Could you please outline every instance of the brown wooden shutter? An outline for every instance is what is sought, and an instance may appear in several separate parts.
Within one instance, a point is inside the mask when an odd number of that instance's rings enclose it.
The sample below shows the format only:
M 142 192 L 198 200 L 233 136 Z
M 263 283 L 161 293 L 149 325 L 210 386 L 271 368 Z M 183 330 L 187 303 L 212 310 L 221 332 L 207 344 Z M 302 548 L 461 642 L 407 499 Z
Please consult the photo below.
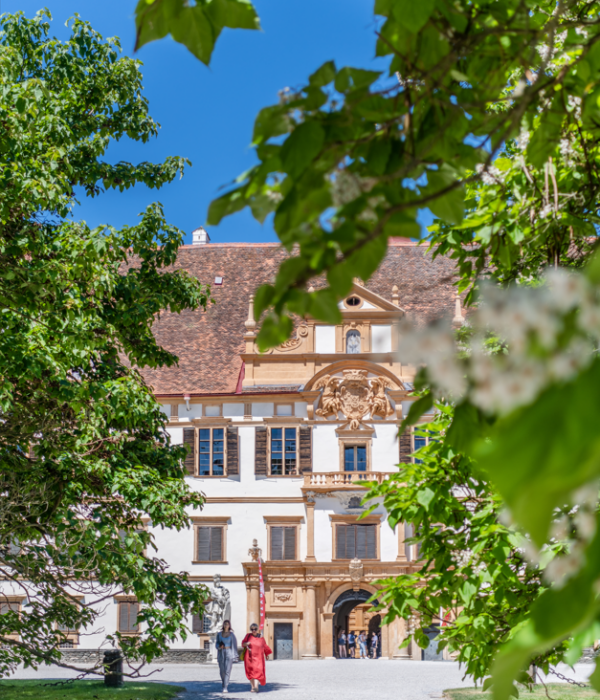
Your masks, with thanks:
M 196 634 L 201 634 L 203 631 L 203 621 L 202 616 L 198 615 L 199 614 L 194 614 L 192 618 L 192 632 Z
M 411 429 L 409 426 L 399 438 L 399 459 L 400 463 L 410 463 L 411 461 L 412 446 L 411 433 Z
M 299 441 L 300 473 L 312 472 L 312 427 L 299 427 Z
M 223 527 L 212 527 L 210 535 L 211 543 L 210 541 L 211 546 L 210 561 L 223 561 L 223 553 L 222 549 L 223 539 Z
M 184 461 L 184 465 L 188 474 L 194 476 L 196 473 L 196 460 L 195 437 L 195 428 L 183 428 L 183 443 L 188 446 L 189 450 L 187 455 Z
M 236 427 L 227 426 L 227 467 L 226 472 L 227 476 L 235 475 L 239 475 L 239 429 Z
M 346 536 L 348 528 L 343 525 L 336 525 L 336 559 L 346 559 Z
M 257 427 L 255 431 L 255 474 L 260 475 L 267 475 L 267 427 Z
M 119 631 L 124 632 L 138 632 L 137 618 L 139 606 L 134 602 L 121 602 L 119 605 Z
M 377 525 L 369 525 L 365 526 L 366 534 L 366 559 L 377 559 Z
M 284 548 L 283 527 L 273 526 L 270 533 L 271 536 L 270 541 L 271 546 L 270 557 L 271 560 L 283 560 L 284 556 Z
M 284 560 L 296 560 L 296 527 L 284 527 Z
M 198 551 L 197 553 L 198 561 L 210 561 L 210 542 L 211 540 L 210 533 L 211 527 L 198 527 Z

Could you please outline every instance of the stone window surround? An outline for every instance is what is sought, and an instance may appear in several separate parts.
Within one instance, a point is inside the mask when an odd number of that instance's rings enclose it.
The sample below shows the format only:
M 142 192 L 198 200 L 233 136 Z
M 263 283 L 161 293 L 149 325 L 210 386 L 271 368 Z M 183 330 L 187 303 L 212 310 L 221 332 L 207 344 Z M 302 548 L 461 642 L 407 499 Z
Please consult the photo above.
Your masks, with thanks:
M 372 436 L 358 436 L 355 434 L 361 431 L 353 431 L 353 434 L 347 435 L 342 435 L 338 437 L 339 449 L 339 471 L 342 473 L 346 473 L 350 474 L 355 473 L 367 473 L 373 471 L 372 466 Z M 356 446 L 365 446 L 367 454 L 366 453 L 367 467 L 366 472 L 345 472 L 345 447 L 353 447 Z
M 77 647 L 79 644 L 79 630 L 69 630 L 67 631 L 63 631 L 62 633 L 64 636 L 63 642 L 73 642 L 73 647 Z M 83 604 L 85 600 L 84 596 L 80 595 L 74 595 L 70 597 L 77 600 Z M 58 630 L 58 623 L 57 628 Z
M 119 629 L 120 623 L 120 608 L 121 604 L 126 603 L 137 603 L 139 606 L 139 602 L 135 596 L 127 595 L 123 594 L 121 595 L 115 595 L 114 600 L 117 605 L 117 622 L 116 627 L 120 634 L 124 636 L 129 636 L 133 637 L 141 635 L 141 625 L 142 624 L 138 623 L 138 631 L 122 631 Z
M 227 528 L 231 521 L 230 516 L 191 516 L 194 532 L 194 546 L 192 564 L 227 565 Z M 198 529 L 200 526 L 211 527 L 222 527 L 222 547 L 221 560 L 214 561 L 203 561 L 197 559 L 198 553 Z
M 368 516 L 359 520 L 359 516 L 354 515 L 334 514 L 329 515 L 332 526 L 332 562 L 348 562 L 352 560 L 348 559 L 339 559 L 336 557 L 337 545 L 337 525 L 376 525 L 376 558 L 364 561 L 381 561 L 381 516 L 375 515 Z
M 266 561 L 270 563 L 283 561 L 288 564 L 301 562 L 300 555 L 300 527 L 304 522 L 304 516 L 300 515 L 296 516 L 292 515 L 286 516 L 271 516 L 265 515 L 263 518 L 267 526 L 267 556 Z M 292 560 L 273 560 L 270 558 L 271 554 L 271 527 L 295 527 L 295 549 L 296 559 Z
M 266 426 L 268 430 L 267 435 L 267 478 L 273 478 L 277 479 L 284 478 L 291 478 L 300 479 L 302 476 L 299 471 L 300 467 L 300 442 L 299 429 L 301 420 L 293 416 L 289 417 L 279 416 L 271 418 L 264 418 L 263 422 Z M 296 469 L 294 474 L 271 474 L 271 428 L 294 428 L 296 431 Z M 285 462 L 283 468 L 285 471 Z
M 5 595 L 3 592 L 0 596 L 0 605 L 3 604 L 18 603 L 18 612 L 20 616 L 22 612 L 22 604 L 25 599 L 26 601 L 26 596 L 14 595 Z M 18 640 L 20 635 L 16 634 L 14 635 L 7 635 L 8 639 Z

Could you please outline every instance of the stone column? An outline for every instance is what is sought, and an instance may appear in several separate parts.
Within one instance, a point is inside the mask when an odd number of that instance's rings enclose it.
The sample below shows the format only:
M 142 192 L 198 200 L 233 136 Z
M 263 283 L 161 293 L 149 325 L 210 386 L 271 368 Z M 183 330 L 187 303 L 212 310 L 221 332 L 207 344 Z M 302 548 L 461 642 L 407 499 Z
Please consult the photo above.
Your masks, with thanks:
M 316 562 L 314 551 L 314 522 L 315 502 L 306 502 L 307 514 L 307 551 L 306 562 Z
M 405 563 L 408 561 L 406 557 L 405 544 L 405 526 L 403 522 L 399 522 L 396 527 L 397 527 L 398 541 L 398 552 L 397 556 L 396 561 Z
M 249 628 L 250 624 L 254 623 L 259 624 L 260 612 L 260 603 L 259 588 L 258 583 L 250 585 L 250 605 L 248 613 L 249 617 L 247 627 Z
M 318 658 L 317 647 L 317 617 L 316 594 L 316 589 L 315 585 L 307 585 L 305 591 L 305 653 L 301 656 L 307 659 Z

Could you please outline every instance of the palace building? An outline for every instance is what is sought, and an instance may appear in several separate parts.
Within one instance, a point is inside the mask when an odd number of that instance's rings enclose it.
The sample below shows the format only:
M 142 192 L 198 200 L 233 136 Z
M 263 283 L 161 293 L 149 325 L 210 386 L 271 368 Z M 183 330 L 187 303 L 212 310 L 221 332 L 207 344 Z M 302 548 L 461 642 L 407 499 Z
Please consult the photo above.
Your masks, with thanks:
M 180 357 L 178 366 L 143 371 L 166 415 L 172 442 L 190 446 L 185 464 L 189 487 L 206 495 L 205 508 L 192 514 L 192 528 L 182 532 L 151 527 L 158 554 L 175 572 L 187 572 L 192 581 L 212 586 L 216 573 L 229 596 L 228 608 L 233 628 L 241 641 L 251 622 L 259 622 L 259 562 L 261 558 L 266 598 L 264 635 L 276 658 L 310 659 L 335 657 L 339 630 L 378 632 L 383 659 L 433 658 L 432 644 L 424 653 L 413 644 L 399 649 L 408 632 L 402 620 L 384 626 L 367 601 L 378 592 L 377 581 L 415 568 L 415 546 L 404 543 L 411 530 L 409 523 L 391 528 L 381 504 L 363 519 L 365 482 L 384 480 L 396 472 L 398 463 L 409 461 L 418 439 L 409 431 L 398 438 L 398 428 L 410 405 L 415 370 L 397 352 L 401 320 L 407 317 L 418 325 L 443 316 L 457 319 L 461 312 L 455 295 L 455 264 L 443 255 L 433 259 L 424 247 L 402 240 L 391 240 L 385 259 L 368 284 L 357 283 L 340 305 L 342 321 L 336 327 L 308 318 L 298 320 L 292 337 L 279 347 L 262 354 L 257 349 L 252 297 L 261 283 L 272 282 L 287 253 L 275 244 L 212 244 L 203 229 L 196 230 L 193 244 L 181 247 L 176 265 L 210 286 L 215 302 L 205 311 L 163 312 L 153 328 L 159 343 Z M 95 630 L 79 635 L 76 630 L 62 646 L 74 648 L 71 661 L 92 659 L 111 632 L 137 633 L 137 604 L 125 595 L 107 601 Z M 206 659 L 210 642 L 206 617 L 188 621 L 195 634 L 173 644 L 170 661 Z M 5 584 L 8 604 L 18 610 L 23 598 L 15 584 Z
M 335 640 L 340 629 L 378 631 L 381 617 L 371 612 L 365 601 L 377 592 L 376 580 L 406 572 L 414 565 L 415 553 L 404 541 L 409 525 L 391 528 L 381 505 L 362 520 L 364 488 L 360 482 L 387 479 L 415 448 L 412 432 L 398 438 L 398 427 L 409 406 L 414 371 L 397 353 L 399 323 L 405 316 L 417 323 L 457 314 L 453 262 L 441 256 L 433 260 L 424 248 L 403 240 L 391 241 L 385 260 L 368 284 L 357 283 L 340 305 L 342 323 L 334 327 L 308 318 L 298 321 L 292 338 L 276 349 L 260 354 L 255 343 L 257 329 L 253 317 L 253 294 L 260 284 L 272 281 L 286 253 L 276 244 L 212 244 L 202 228 L 194 232 L 194 244 L 182 247 L 176 264 L 209 285 L 216 303 L 204 311 L 162 314 L 154 328 L 158 342 L 179 356 L 179 366 L 143 372 L 169 419 L 168 430 L 173 441 L 191 447 L 186 463 L 190 487 L 206 495 L 204 510 L 193 515 L 193 528 L 187 532 L 154 530 L 158 553 L 175 571 L 188 571 L 192 580 L 211 585 L 216 572 L 230 595 L 232 625 L 240 636 L 259 618 L 258 556 L 262 557 L 266 600 L 265 637 L 278 658 L 324 658 L 336 655 Z M 381 655 L 390 659 L 423 658 L 416 646 L 398 649 L 406 634 L 404 621 L 396 621 L 380 630 Z M 201 620 L 194 620 L 195 635 L 180 644 L 187 649 L 208 648 L 209 640 Z

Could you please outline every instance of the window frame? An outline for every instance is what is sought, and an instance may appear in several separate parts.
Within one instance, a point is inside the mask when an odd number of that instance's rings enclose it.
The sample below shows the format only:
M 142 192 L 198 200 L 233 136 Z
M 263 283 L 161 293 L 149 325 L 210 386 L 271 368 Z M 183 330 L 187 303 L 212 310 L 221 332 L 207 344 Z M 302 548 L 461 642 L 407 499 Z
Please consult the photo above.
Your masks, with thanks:
M 0 612 L 2 605 L 16 605 L 19 607 L 16 611 L 20 618 L 23 613 L 23 602 L 27 598 L 20 596 L 13 596 L 2 594 L 0 594 Z M 19 634 L 12 634 L 10 635 L 6 635 L 7 639 L 19 640 Z
M 373 471 L 372 464 L 372 438 L 368 437 L 354 437 L 350 436 L 339 437 L 339 472 L 346 474 L 351 474 L 357 475 L 370 473 Z M 366 447 L 366 470 L 363 472 L 347 472 L 345 469 L 345 451 L 346 447 Z
M 429 445 L 432 438 L 427 435 L 420 435 L 416 436 L 414 432 L 418 430 L 421 431 L 424 429 L 420 426 L 423 426 L 430 422 L 430 420 L 426 420 L 411 427 L 411 459 L 412 463 L 421 463 L 421 460 L 417 460 L 414 455 L 414 452 L 422 447 Z M 420 440 L 426 440 L 425 444 L 418 447 L 415 446 L 415 439 Z
M 357 474 L 366 473 L 369 471 L 368 464 L 368 450 L 366 444 L 352 444 L 346 443 L 343 448 L 343 471 L 347 474 Z M 346 452 L 351 449 L 354 450 L 354 458 L 353 463 L 355 468 L 351 470 L 346 470 Z M 362 447 L 365 451 L 365 462 L 364 460 L 365 468 L 363 469 L 358 469 L 358 458 L 357 450 Z
M 75 648 L 79 646 L 80 640 L 80 629 L 74 629 L 60 630 L 58 622 L 55 626 L 57 632 L 61 635 L 60 639 L 59 648 Z M 84 596 L 72 596 L 82 605 L 84 604 Z M 64 642 L 72 642 L 74 646 L 70 647 L 61 647 L 60 644 Z
M 267 562 L 275 562 L 279 564 L 286 563 L 297 563 L 302 561 L 300 557 L 300 527 L 304 522 L 304 516 L 263 516 L 267 526 Z M 272 527 L 293 527 L 295 530 L 295 559 L 271 559 L 272 531 Z
M 295 420 L 293 424 L 277 421 L 276 423 L 268 425 L 267 444 L 267 478 L 302 478 L 300 471 L 300 444 L 299 425 Z M 282 439 L 283 445 L 282 458 L 283 460 L 282 469 L 284 473 L 280 474 L 276 474 L 272 473 L 272 429 L 280 429 L 284 430 Z M 285 431 L 287 429 L 293 429 L 295 432 L 295 441 L 296 445 L 295 456 L 295 469 L 293 474 L 285 474 Z
M 191 518 L 194 530 L 194 546 L 192 564 L 202 564 L 219 565 L 228 564 L 227 557 L 227 527 L 231 520 L 230 516 L 217 517 L 195 516 Z M 221 560 L 202 560 L 198 559 L 199 551 L 199 527 L 218 527 L 222 529 L 221 544 Z
M 195 436 L 197 448 L 197 456 L 195 468 L 197 478 L 203 479 L 210 478 L 227 478 L 227 424 L 220 425 L 210 424 L 200 424 L 196 426 L 196 434 Z M 223 436 L 222 440 L 223 444 L 223 474 L 213 474 L 213 449 L 214 437 L 213 430 L 218 429 L 223 431 Z M 200 434 L 201 430 L 210 430 L 210 449 L 209 454 L 210 474 L 200 474 L 200 442 L 201 444 Z
M 353 560 L 346 558 L 337 558 L 337 525 L 354 525 L 361 526 L 366 525 L 375 526 L 375 535 L 376 557 L 362 560 L 370 562 L 381 561 L 381 518 L 378 516 L 371 516 L 358 520 L 358 516 L 352 515 L 340 515 L 332 514 L 330 517 L 332 528 L 332 561 L 345 562 L 349 562 Z
M 121 606 L 124 604 L 136 604 L 138 607 L 138 614 L 140 605 L 138 600 L 134 597 L 130 596 L 116 596 L 115 600 L 117 604 L 117 617 L 116 628 L 119 633 L 124 636 L 139 636 L 141 633 L 141 623 L 136 619 L 137 624 L 136 625 L 138 629 L 134 631 L 132 630 L 121 630 L 120 626 L 121 616 Z

